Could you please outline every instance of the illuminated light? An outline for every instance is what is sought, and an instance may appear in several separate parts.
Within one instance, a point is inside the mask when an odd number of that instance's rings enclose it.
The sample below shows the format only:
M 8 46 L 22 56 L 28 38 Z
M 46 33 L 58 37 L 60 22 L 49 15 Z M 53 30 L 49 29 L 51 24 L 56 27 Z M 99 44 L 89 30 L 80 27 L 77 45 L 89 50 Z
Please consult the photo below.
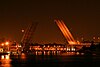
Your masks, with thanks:
M 5 42 L 6 45 L 10 44 L 8 43 L 10 42 Z
M 36 48 L 35 48 L 36 50 L 38 49 Z
M 0 44 L 3 46 L 4 46 L 4 43 Z
M 49 48 L 49 45 L 48 46 Z
M 21 59 L 26 59 L 26 56 L 23 52 L 21 55 Z
M 76 42 L 70 41 L 69 40 L 69 44 L 74 45 L 72 44 L 76 44 Z
M 25 30 L 20 30 L 23 32 L 25 32 Z
M 63 48 L 60 49 L 63 50 Z
M 57 55 L 59 52 L 60 51 L 57 51 Z
M 94 36 L 93 39 L 96 39 Z
M 10 54 L 10 51 L 6 52 L 9 54 Z
M 72 50 L 75 51 L 75 48 Z
M 56 49 L 59 50 L 59 48 Z
M 97 38 L 100 39 L 100 37 Z
M 17 47 L 17 46 L 16 45 L 16 47 Z
M 22 55 L 25 55 L 23 52 Z
M 68 50 L 70 51 L 70 47 Z
M 36 55 L 38 55 L 38 52 L 36 50 Z
M 66 48 L 63 49 L 66 50 Z
M 44 55 L 46 55 L 46 52 L 44 50 Z
M 69 49 L 70 48 L 67 48 L 67 52 Z
M 59 47 L 61 47 L 60 45 Z
M 42 46 L 45 47 L 45 46 L 46 45 Z
M 70 51 L 70 48 L 67 48 L 67 51 Z
M 81 55 L 84 55 L 84 53 L 81 53 Z
M 78 44 L 81 44 L 79 43 L 81 42 L 77 41 Z
M 21 45 L 17 46 L 20 47 L 21 47 Z
M 72 47 L 71 50 L 74 51 L 75 51 L 75 48 Z
M 75 54 L 73 53 L 75 52 L 70 52 L 71 55 Z
M 50 51 L 48 51 L 47 54 L 50 55 Z
M 4 59 L 4 55 L 3 56 L 2 54 L 1 59 Z
M 56 51 L 53 52 L 56 53 Z
M 9 59 L 9 55 L 5 55 L 5 58 L 8 59 Z
M 70 49 L 73 51 L 73 48 Z
M 3 52 L 3 48 L 0 48 L 0 52 Z
M 78 52 L 75 54 L 79 55 L 81 53 Z

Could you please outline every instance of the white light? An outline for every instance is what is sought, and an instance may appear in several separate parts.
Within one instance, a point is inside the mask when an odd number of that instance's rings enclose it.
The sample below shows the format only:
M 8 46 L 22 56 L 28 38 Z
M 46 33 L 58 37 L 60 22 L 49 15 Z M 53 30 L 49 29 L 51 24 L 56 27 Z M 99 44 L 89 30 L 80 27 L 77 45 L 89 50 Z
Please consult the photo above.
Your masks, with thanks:
M 20 47 L 21 47 L 21 45 L 17 46 Z
M 24 30 L 21 31 L 24 32 Z
M 10 53 L 9 50 L 7 53 L 11 54 Z
M 9 55 L 4 56 L 7 58 L 5 59 L 9 59 Z
M 10 44 L 8 43 L 10 42 L 5 42 L 6 45 Z
M 4 55 L 3 56 L 2 54 L 1 59 L 4 59 Z
M 0 44 L 3 46 L 4 46 L 4 43 Z

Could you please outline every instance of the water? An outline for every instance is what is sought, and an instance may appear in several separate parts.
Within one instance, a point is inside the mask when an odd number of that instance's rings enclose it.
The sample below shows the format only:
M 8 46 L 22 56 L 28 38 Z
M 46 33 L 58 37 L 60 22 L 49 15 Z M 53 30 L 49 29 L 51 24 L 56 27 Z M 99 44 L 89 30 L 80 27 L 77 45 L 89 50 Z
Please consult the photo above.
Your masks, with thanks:
M 96 67 L 98 65 L 99 67 L 100 61 L 100 56 L 98 55 L 74 55 L 74 52 L 73 54 L 71 53 L 72 54 L 66 53 L 63 54 L 53 55 L 48 54 L 50 55 L 27 55 L 25 54 L 12 56 L 10 55 L 1 55 L 0 58 L 0 67 L 35 67 L 33 66 L 37 67 L 41 67 L 39 66 L 44 67 L 49 67 L 47 66 L 52 67 L 64 67 L 71 66 L 69 67 L 75 66 L 80 67 L 84 65 L 85 66 L 89 66 L 90 67 L 90 66 L 94 67 L 92 66 Z

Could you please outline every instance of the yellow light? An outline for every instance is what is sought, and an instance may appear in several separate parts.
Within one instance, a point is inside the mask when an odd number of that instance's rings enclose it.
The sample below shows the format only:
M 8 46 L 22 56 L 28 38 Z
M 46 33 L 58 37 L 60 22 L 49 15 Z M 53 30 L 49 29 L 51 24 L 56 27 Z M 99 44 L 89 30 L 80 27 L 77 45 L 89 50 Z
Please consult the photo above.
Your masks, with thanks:
M 6 45 L 10 44 L 8 43 L 10 42 L 5 42 Z
M 78 44 L 74 41 L 69 41 L 69 44 Z
M 1 59 L 4 59 L 4 55 L 3 56 L 2 54 Z
M 4 43 L 0 44 L 3 46 L 4 46 Z
M 17 46 L 20 47 L 21 47 L 21 45 Z
M 8 59 L 9 59 L 9 55 L 6 55 L 5 58 Z
M 75 48 L 72 47 L 71 50 L 74 51 L 75 51 Z

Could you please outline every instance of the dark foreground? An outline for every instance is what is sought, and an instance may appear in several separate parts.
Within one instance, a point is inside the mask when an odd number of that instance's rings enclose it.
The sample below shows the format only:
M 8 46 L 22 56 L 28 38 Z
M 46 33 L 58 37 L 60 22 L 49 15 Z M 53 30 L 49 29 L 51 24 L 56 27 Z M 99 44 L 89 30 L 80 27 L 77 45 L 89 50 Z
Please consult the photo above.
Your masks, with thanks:
M 66 66 L 72 67 L 76 67 L 87 66 L 92 67 L 90 66 L 95 67 L 96 67 L 100 66 L 100 56 L 98 55 L 27 55 L 23 54 L 23 55 L 10 56 L 9 54 L 9 56 L 5 56 L 1 55 L 0 62 L 0 67 L 35 67 L 33 66 L 38 67 L 68 67 Z

